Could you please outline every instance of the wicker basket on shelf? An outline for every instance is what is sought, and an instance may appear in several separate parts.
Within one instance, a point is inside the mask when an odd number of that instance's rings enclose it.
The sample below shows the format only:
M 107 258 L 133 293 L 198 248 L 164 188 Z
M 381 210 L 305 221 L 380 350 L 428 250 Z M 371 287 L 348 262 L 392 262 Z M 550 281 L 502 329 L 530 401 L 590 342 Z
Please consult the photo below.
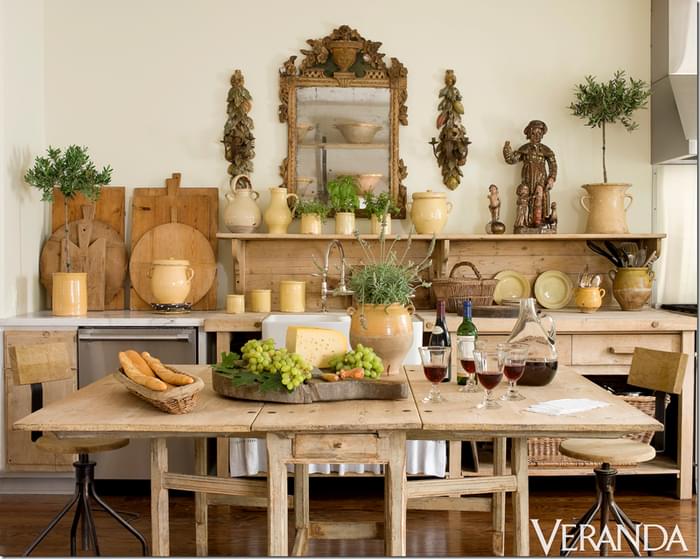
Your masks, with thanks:
M 189 413 L 195 407 L 198 393 L 204 388 L 204 383 L 201 378 L 168 366 L 172 371 L 192 377 L 195 381 L 191 384 L 180 386 L 169 386 L 166 390 L 161 392 L 152 390 L 135 382 L 125 375 L 121 368 L 113 374 L 115 379 L 126 388 L 129 392 L 160 410 L 167 413 L 174 414 L 182 414 Z
M 461 314 L 464 301 L 471 299 L 473 307 L 490 306 L 493 301 L 493 294 L 498 280 L 492 279 L 482 279 L 481 274 L 470 261 L 461 261 L 453 266 L 448 278 L 432 279 L 432 288 L 436 299 L 442 299 L 446 301 L 446 311 Z M 454 275 L 457 270 L 464 267 L 470 267 L 476 278 L 455 278 Z

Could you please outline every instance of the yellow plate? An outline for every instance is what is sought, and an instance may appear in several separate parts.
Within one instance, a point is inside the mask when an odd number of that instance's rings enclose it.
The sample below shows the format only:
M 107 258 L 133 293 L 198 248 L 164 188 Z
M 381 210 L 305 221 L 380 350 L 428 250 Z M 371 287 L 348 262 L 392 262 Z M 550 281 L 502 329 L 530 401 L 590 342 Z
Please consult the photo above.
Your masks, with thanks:
M 509 270 L 505 270 L 496 274 L 494 277 L 498 282 L 495 288 L 493 298 L 495 303 L 499 305 L 517 300 L 523 298 L 528 298 L 530 295 L 530 285 L 527 279 L 521 274 L 517 272 Z
M 534 285 L 534 290 L 537 301 L 543 307 L 550 309 L 559 309 L 565 307 L 571 299 L 573 292 L 573 282 L 567 275 L 559 271 L 551 270 L 542 273 L 537 278 Z

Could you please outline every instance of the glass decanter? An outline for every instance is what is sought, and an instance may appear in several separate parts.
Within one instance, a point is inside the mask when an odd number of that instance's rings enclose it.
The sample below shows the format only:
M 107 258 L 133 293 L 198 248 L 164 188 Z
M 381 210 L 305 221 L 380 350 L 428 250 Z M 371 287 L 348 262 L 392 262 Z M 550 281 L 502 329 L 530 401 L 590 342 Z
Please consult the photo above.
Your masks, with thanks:
M 517 321 L 507 341 L 509 343 L 525 343 L 528 347 L 528 354 L 523 375 L 517 383 L 521 386 L 544 386 L 552 381 L 556 373 L 558 365 L 557 351 L 555 345 L 556 330 L 554 321 L 550 316 L 542 314 L 538 315 L 533 297 L 525 299 L 520 299 L 519 314 Z M 550 324 L 545 326 L 546 321 Z

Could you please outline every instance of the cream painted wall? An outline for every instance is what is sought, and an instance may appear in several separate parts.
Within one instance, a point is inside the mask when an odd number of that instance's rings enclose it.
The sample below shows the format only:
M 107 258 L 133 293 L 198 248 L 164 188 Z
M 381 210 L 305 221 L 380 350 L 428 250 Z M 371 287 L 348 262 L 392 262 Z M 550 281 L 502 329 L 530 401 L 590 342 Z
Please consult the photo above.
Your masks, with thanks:
M 518 0 L 482 1 L 447 0 L 439 3 L 355 0 L 350 11 L 345 4 L 314 0 L 297 3 L 271 1 L 187 0 L 64 0 L 46 3 L 46 139 L 51 145 L 86 144 L 98 165 L 109 163 L 115 168 L 113 183 L 129 186 L 160 185 L 173 170 L 182 172 L 184 185 L 217 185 L 223 192 L 228 180 L 220 140 L 225 119 L 229 75 L 241 68 L 252 96 L 257 147 L 253 179 L 265 208 L 268 187 L 279 184 L 278 166 L 286 152 L 286 126 L 278 122 L 277 72 L 282 62 L 305 46 L 305 39 L 322 37 L 341 24 L 351 24 L 365 37 L 383 42 L 382 52 L 399 59 L 408 69 L 409 126 L 400 128 L 401 155 L 408 166 L 408 193 L 429 189 L 445 191 L 456 207 L 445 231 L 457 233 L 481 233 L 488 216 L 486 189 L 493 182 L 501 189 L 502 218 L 511 230 L 514 213 L 514 190 L 521 168 L 504 164 L 501 151 L 506 138 L 515 146 L 525 141 L 522 131 L 529 119 L 543 119 L 550 128 L 543 142 L 555 150 L 561 168 L 552 198 L 558 202 L 560 232 L 583 232 L 586 218 L 578 203 L 581 183 L 601 181 L 600 131 L 589 129 L 567 111 L 574 85 L 590 73 L 607 80 L 620 67 L 636 78 L 649 79 L 649 31 L 650 5 L 648 0 Z M 435 133 L 437 98 L 446 68 L 455 69 L 466 110 L 464 121 L 472 143 L 463 184 L 454 193 L 441 186 L 440 173 L 427 142 Z M 627 216 L 632 232 L 648 232 L 651 227 L 651 183 L 649 114 L 639 111 L 640 129 L 631 135 L 617 125 L 608 134 L 609 180 L 632 182 L 635 200 Z M 223 292 L 228 281 L 227 245 L 220 245 Z

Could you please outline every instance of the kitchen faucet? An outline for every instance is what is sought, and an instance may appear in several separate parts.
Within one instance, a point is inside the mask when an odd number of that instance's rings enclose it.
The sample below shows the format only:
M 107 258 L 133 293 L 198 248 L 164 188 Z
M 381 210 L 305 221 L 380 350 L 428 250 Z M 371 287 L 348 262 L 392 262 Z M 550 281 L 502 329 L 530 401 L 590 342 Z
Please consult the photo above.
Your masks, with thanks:
M 326 249 L 323 265 L 320 276 L 321 278 L 321 308 L 322 312 L 328 312 L 327 305 L 327 299 L 329 295 L 334 296 L 343 296 L 352 295 L 354 292 L 346 287 L 345 280 L 345 256 L 342 244 L 338 238 L 330 242 Z M 335 245 L 338 250 L 340 258 L 340 276 L 338 286 L 332 290 L 328 288 L 328 278 L 330 254 Z

